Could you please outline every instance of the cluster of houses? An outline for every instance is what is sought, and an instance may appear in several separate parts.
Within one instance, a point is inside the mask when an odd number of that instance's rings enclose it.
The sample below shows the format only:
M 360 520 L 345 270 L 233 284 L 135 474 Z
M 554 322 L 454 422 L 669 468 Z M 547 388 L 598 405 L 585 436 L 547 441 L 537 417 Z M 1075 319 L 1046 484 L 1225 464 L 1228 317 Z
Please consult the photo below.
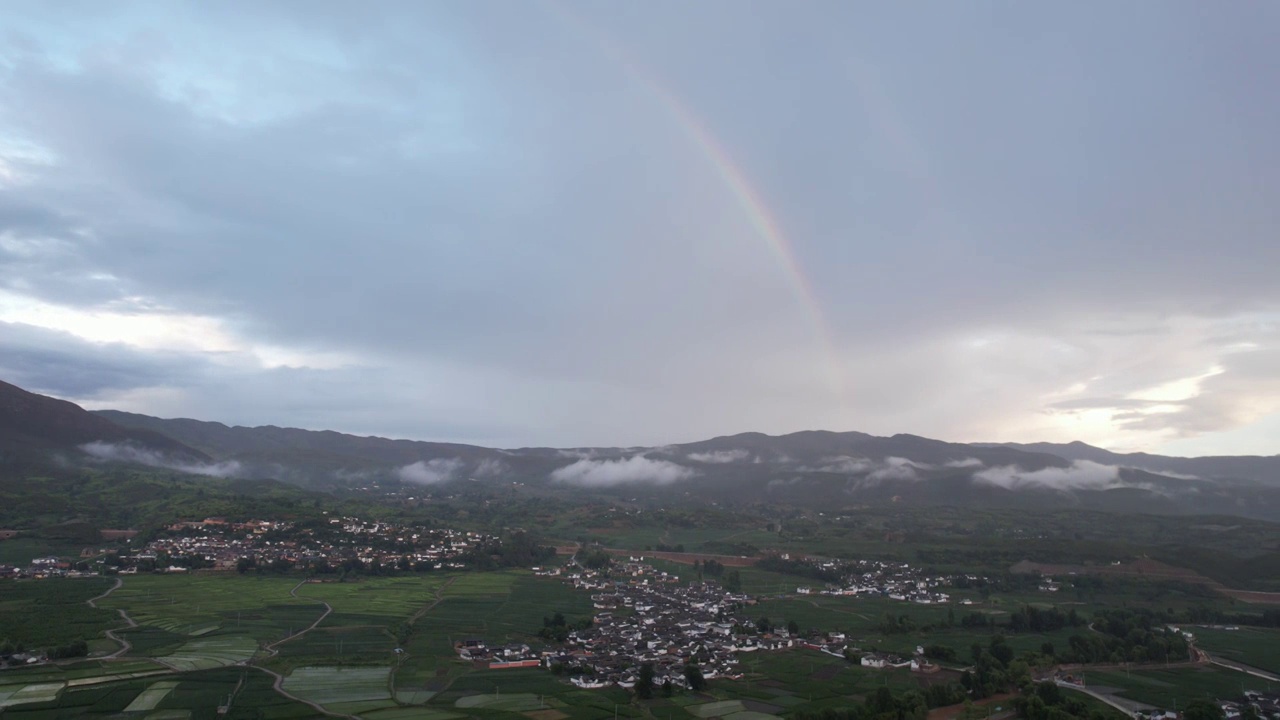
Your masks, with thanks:
M 78 561 L 53 556 L 36 558 L 27 566 L 0 565 L 0 578 L 36 578 L 97 576 L 105 566 L 127 575 L 145 571 L 180 573 L 199 568 L 219 570 L 243 569 L 243 563 L 287 569 L 323 563 L 335 568 L 356 563 L 364 567 L 376 565 L 419 570 L 465 568 L 459 558 L 477 546 L 498 542 L 496 536 L 470 531 L 423 528 L 367 521 L 352 517 L 330 518 L 326 527 L 304 527 L 277 520 L 255 520 L 234 523 L 222 518 L 210 517 L 200 521 L 186 521 L 170 524 L 163 535 L 139 547 L 85 548 Z M 136 531 L 103 531 L 104 539 L 131 541 Z
M 635 686 L 641 665 L 652 664 L 655 683 L 686 687 L 685 666 L 695 662 L 704 678 L 738 677 L 736 653 L 792 646 L 794 642 L 783 629 L 777 633 L 758 633 L 755 623 L 739 610 L 751 601 L 747 594 L 731 593 L 712 581 L 679 586 L 677 577 L 655 569 L 634 557 L 606 572 L 576 567 L 564 572 L 564 578 L 578 588 L 593 591 L 592 602 L 597 611 L 591 628 L 572 631 L 561 649 L 550 652 L 543 660 L 548 667 L 559 665 L 568 670 L 574 684 L 588 689 L 616 685 L 626 688 Z
M 543 654 L 533 651 L 528 644 L 512 643 L 499 647 L 489 647 L 483 639 L 473 638 L 462 640 L 454 645 L 461 659 L 480 664 L 489 669 L 505 669 L 539 667 L 543 665 Z
M 1271 720 L 1280 719 L 1280 692 L 1274 691 L 1263 692 L 1250 690 L 1244 692 L 1243 697 L 1231 701 L 1221 700 L 1217 702 L 1225 720 L 1240 720 L 1244 717 L 1246 709 L 1251 707 L 1258 717 Z M 1178 711 L 1162 709 L 1154 709 L 1136 713 L 1134 717 L 1138 720 L 1181 720 L 1182 716 Z
M 203 521 L 178 523 L 169 527 L 170 535 L 152 541 L 130 558 L 135 569 L 139 561 L 163 559 L 168 566 L 159 569 L 177 572 L 192 566 L 191 559 L 199 559 L 198 565 L 227 570 L 236 569 L 242 560 L 248 559 L 261 566 L 283 561 L 293 567 L 322 562 L 335 567 L 353 561 L 367 567 L 375 564 L 426 569 L 455 569 L 465 567 L 455 559 L 479 544 L 496 541 L 497 537 L 478 532 L 441 529 L 429 530 L 390 523 L 364 521 L 354 517 L 329 518 L 328 528 L 297 527 L 287 522 L 269 520 L 229 523 L 220 518 L 210 518 Z
M 891 599 L 922 604 L 950 603 L 951 595 L 941 589 L 952 586 L 954 578 L 943 575 L 930 575 L 905 563 L 870 560 L 834 560 L 810 558 L 793 559 L 787 555 L 782 555 L 783 559 L 810 565 L 828 575 L 838 576 L 840 580 L 820 590 L 804 586 L 796 588 L 798 594 L 818 594 L 842 596 L 862 595 L 887 597 Z
M 569 673 L 571 681 L 581 688 L 634 687 L 642 665 L 652 665 L 657 686 L 669 681 L 675 687 L 688 687 L 684 668 L 693 663 L 704 678 L 740 678 L 738 653 L 805 647 L 843 658 L 858 649 L 849 647 L 843 633 L 801 635 L 751 618 L 743 610 L 757 602 L 747 594 L 730 592 L 712 580 L 680 585 L 677 577 L 650 566 L 634 556 L 602 572 L 572 565 L 561 571 L 542 571 L 546 574 L 558 574 L 577 588 L 590 591 L 595 612 L 592 627 L 570 631 L 562 647 L 542 652 L 543 666 Z M 924 667 L 922 660 L 870 654 L 861 663 L 868 667 Z
M 55 556 L 33 558 L 28 566 L 6 565 L 0 565 L 0 578 L 9 579 L 42 579 L 60 577 L 90 577 L 99 575 L 86 563 L 78 562 L 74 563 Z

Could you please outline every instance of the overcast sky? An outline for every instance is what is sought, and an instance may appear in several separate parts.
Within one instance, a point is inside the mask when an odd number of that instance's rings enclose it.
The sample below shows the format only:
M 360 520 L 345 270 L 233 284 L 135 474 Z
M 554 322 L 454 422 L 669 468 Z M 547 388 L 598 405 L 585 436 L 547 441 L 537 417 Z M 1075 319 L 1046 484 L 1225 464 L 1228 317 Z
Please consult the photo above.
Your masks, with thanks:
M 906 432 L 952 440 L 1081 440 L 1115 449 L 1202 454 L 1280 453 L 1280 28 L 1280 5 L 1268 2 L 894 3 L 647 0 L 627 3 L 484 0 L 430 3 L 0 3 L 0 379 L 94 408 L 504 446 L 654 445 L 738 432 L 819 429 Z

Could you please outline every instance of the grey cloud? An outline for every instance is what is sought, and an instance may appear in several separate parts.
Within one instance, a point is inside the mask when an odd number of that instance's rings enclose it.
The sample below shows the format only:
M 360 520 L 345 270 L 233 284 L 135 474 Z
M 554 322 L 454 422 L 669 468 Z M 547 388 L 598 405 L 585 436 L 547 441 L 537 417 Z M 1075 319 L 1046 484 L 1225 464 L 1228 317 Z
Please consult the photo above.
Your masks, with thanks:
M 979 467 L 983 465 L 982 461 L 976 458 L 969 457 L 961 459 L 948 461 L 943 466 L 950 468 L 966 468 Z
M 562 13 L 536 4 L 495 13 L 482 5 L 276 6 L 37 6 L 5 16 L 17 34 L 0 74 L 0 225 L 18 244 L 0 254 L 0 285 L 82 308 L 134 296 L 225 320 L 246 339 L 378 358 L 357 372 L 282 372 L 193 357 L 190 371 L 153 352 L 107 368 L 98 349 L 79 366 L 45 339 L 0 369 L 73 398 L 121 399 L 137 410 L 424 437 L 566 444 L 686 441 L 746 429 L 776 432 L 812 427 L 913 432 L 956 439 L 1068 439 L 1064 413 L 1112 408 L 1122 413 L 1087 441 L 1143 445 L 1255 423 L 1249 395 L 1272 390 L 1277 371 L 1232 361 L 1196 400 L 1161 418 L 1126 396 L 1146 379 L 1184 376 L 1220 359 L 1201 341 L 1234 333 L 1173 326 L 1187 318 L 1213 325 L 1280 308 L 1276 206 L 1266 189 L 1280 186 L 1280 103 L 1260 89 L 1280 85 L 1279 62 L 1240 64 L 1239 57 L 1274 58 L 1270 8 L 1243 5 L 1207 18 L 1191 5 L 1119 10 L 1101 27 L 1087 8 L 1002 8 L 998 33 L 983 14 L 953 8 L 922 26 L 911 10 L 888 5 L 869 12 L 837 4 L 752 8 L 715 0 L 695 7 L 568 3 Z M 12 137 L 47 153 L 48 162 L 22 161 Z M 1062 391 L 1088 380 L 1085 400 Z M 725 178 L 751 186 L 740 198 Z M 994 336 L 989 352 L 967 343 Z
M 550 476 L 555 482 L 586 487 L 609 487 L 627 484 L 643 484 L 666 485 L 692 478 L 697 474 L 693 469 L 665 460 L 655 460 L 639 454 L 628 458 L 612 460 L 596 460 L 582 459 L 570 465 L 553 471 Z
M 228 461 L 217 463 L 193 463 L 176 460 L 159 453 L 125 444 L 118 444 L 102 442 L 92 442 L 80 446 L 81 450 L 96 460 L 111 462 L 126 462 L 179 471 L 184 473 L 222 478 L 241 476 L 243 468 L 240 463 L 235 461 Z
M 399 468 L 396 472 L 397 477 L 404 482 L 425 485 L 433 485 L 443 483 L 455 478 L 463 466 L 463 462 L 455 457 L 447 459 L 435 459 L 428 461 L 419 461 Z
M 501 477 L 510 473 L 510 468 L 507 464 L 500 460 L 489 458 L 483 458 L 477 465 L 473 471 L 474 476 L 480 478 L 486 478 Z
M 702 463 L 715 464 L 724 464 L 743 461 L 749 458 L 750 454 L 748 451 L 740 449 L 715 451 L 700 453 L 690 453 L 686 456 L 689 460 Z
M 1103 489 L 1123 485 L 1119 467 L 1086 461 L 1075 461 L 1067 468 L 1047 468 L 1030 472 L 1025 471 L 1015 466 L 1006 466 L 985 469 L 973 474 L 974 480 L 1011 489 L 1026 486 L 1036 486 L 1062 490 L 1081 489 Z
M 919 478 L 918 471 L 931 469 L 930 465 L 916 462 L 900 457 L 887 457 L 882 465 L 868 474 L 867 479 L 873 482 L 888 480 L 915 480 Z
M 97 397 L 106 392 L 166 384 L 183 384 L 193 382 L 207 366 L 207 358 L 179 352 L 146 352 L 121 344 L 100 344 L 88 343 L 69 334 L 30 325 L 0 321 L 0 376 L 7 381 L 33 391 L 81 399 Z

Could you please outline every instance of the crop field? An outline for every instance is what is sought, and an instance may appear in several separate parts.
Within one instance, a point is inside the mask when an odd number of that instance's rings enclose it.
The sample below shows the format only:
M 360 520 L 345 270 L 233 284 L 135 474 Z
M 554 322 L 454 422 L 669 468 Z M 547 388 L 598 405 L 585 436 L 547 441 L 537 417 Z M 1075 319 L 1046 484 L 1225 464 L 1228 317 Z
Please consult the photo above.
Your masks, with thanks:
M 274 640 L 286 635 L 289 623 L 303 628 L 323 612 L 313 601 L 291 597 L 289 592 L 299 582 L 294 578 L 228 575 L 139 575 L 127 578 L 121 588 L 99 603 L 100 607 L 115 609 L 122 608 L 139 624 L 181 635 L 200 636 L 221 632 L 248 635 L 260 641 Z
M 65 686 L 62 682 L 47 682 L 45 683 L 37 683 L 0 686 L 0 709 L 13 705 L 48 702 L 54 700 Z
M 1160 707 L 1172 706 L 1175 701 L 1181 706 L 1191 700 L 1199 698 L 1211 700 L 1233 698 L 1241 695 L 1243 689 L 1266 690 L 1269 686 L 1267 681 L 1246 674 L 1212 666 L 1187 668 L 1172 668 L 1163 670 L 1119 671 L 1085 671 L 1083 675 L 1088 685 L 1120 688 L 1119 696 Z
M 141 693 L 125 708 L 125 712 L 136 712 L 155 710 L 160 702 L 176 688 L 180 681 L 175 680 L 163 680 L 154 683 Z
M 331 659 L 336 663 L 347 664 L 386 664 L 392 661 L 395 640 L 382 625 L 326 628 L 322 626 L 296 639 L 282 643 L 277 648 L 281 657 L 286 659 L 305 658 L 317 661 Z
M 252 658 L 258 648 L 258 644 L 253 638 L 243 635 L 220 635 L 206 638 L 199 638 L 186 643 L 171 655 L 159 658 L 165 663 L 183 671 L 211 669 L 235 664 Z
M 747 676 L 743 681 L 719 681 L 714 686 L 729 698 L 741 698 L 763 700 L 768 703 L 812 710 L 847 704 L 849 698 L 862 695 L 882 686 L 904 689 L 919 687 L 917 682 L 907 670 L 872 670 L 852 665 L 842 659 L 811 650 L 791 650 L 783 652 L 753 653 L 742 656 L 740 667 Z M 763 697 L 762 692 L 778 698 L 789 698 L 784 702 Z
M 114 611 L 90 608 L 85 601 L 99 595 L 110 587 L 112 582 L 104 578 L 69 578 L 61 579 L 10 581 L 0 582 L 0 639 L 32 646 L 62 645 L 81 638 L 97 636 L 106 630 L 121 624 Z
M 443 590 L 443 599 L 417 622 L 406 647 L 409 657 L 396 672 L 397 689 L 435 691 L 450 679 L 472 671 L 471 666 L 458 660 L 453 643 L 464 638 L 479 637 L 490 643 L 517 641 L 533 643 L 544 619 L 559 611 L 573 620 L 590 616 L 592 611 L 589 595 L 575 590 L 557 579 L 537 577 L 525 572 L 477 573 L 461 575 Z M 501 671 L 495 682 L 505 691 L 514 692 L 505 685 L 515 680 L 510 671 Z
M 127 696 L 124 705 L 150 681 L 143 679 L 169 673 L 167 669 L 149 660 L 111 662 L 90 661 L 64 666 L 44 666 L 7 670 L 0 677 L 0 708 L 8 708 L 4 717 L 10 717 L 24 706 L 39 704 L 45 706 L 56 701 L 59 706 L 74 707 L 95 702 L 102 697 L 113 696 L 117 699 Z
M 550 707 L 542 697 L 529 693 L 508 693 L 506 694 L 475 694 L 458 698 L 454 703 L 456 708 L 471 709 L 499 710 L 510 712 L 522 712 L 546 709 Z
M 283 686 L 290 693 L 319 704 L 337 712 L 352 713 L 395 706 L 389 688 L 390 668 L 369 668 L 312 666 L 298 668 L 285 678 Z
M 1224 658 L 1273 672 L 1280 672 L 1280 630 L 1274 629 L 1242 627 L 1237 630 L 1227 630 L 1198 627 L 1193 629 L 1197 644 L 1202 648 Z
M 436 591 L 448 580 L 447 576 L 432 574 L 394 578 L 365 578 L 358 582 L 338 583 L 307 583 L 297 590 L 297 596 L 305 600 L 329 602 L 334 612 L 324 623 L 329 625 L 346 624 L 342 616 L 357 616 L 367 623 L 371 618 L 386 624 L 400 622 L 434 600 Z

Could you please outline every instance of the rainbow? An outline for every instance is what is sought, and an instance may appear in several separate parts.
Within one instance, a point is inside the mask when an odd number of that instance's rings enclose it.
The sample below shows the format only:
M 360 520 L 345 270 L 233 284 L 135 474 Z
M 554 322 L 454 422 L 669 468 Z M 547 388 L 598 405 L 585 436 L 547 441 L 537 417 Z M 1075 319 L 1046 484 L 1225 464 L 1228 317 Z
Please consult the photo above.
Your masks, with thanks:
M 618 64 L 634 80 L 657 99 L 705 157 L 743 211 L 749 223 L 764 242 L 780 267 L 817 339 L 826 363 L 830 382 L 842 410 L 846 409 L 844 377 L 830 327 L 814 290 L 802 270 L 794 249 L 770 211 L 743 171 L 695 113 L 645 69 L 627 56 L 621 47 L 588 21 L 555 0 L 545 0 L 545 4 L 556 15 L 587 37 Z

